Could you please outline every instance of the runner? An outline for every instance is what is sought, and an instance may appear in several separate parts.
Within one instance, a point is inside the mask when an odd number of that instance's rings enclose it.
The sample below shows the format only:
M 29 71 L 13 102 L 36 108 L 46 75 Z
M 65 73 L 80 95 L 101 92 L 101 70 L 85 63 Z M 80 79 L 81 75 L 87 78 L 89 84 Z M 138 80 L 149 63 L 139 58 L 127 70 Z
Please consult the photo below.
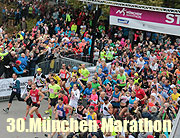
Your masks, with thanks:
M 14 73 L 12 76 L 13 78 L 13 86 L 8 86 L 12 89 L 12 93 L 11 93 L 8 105 L 9 106 L 5 109 L 2 110 L 5 111 L 7 113 L 8 113 L 10 108 L 12 104 L 12 100 L 13 100 L 15 96 L 17 97 L 18 101 L 23 101 L 25 100 L 21 98 L 21 93 L 20 82 L 17 78 L 17 74 Z
M 75 76 L 74 77 L 73 75 L 72 80 L 70 83 L 69 93 L 70 94 L 73 88 L 74 84 L 77 84 L 81 94 L 82 92 L 84 88 L 84 87 L 81 81 Z M 67 96 L 69 97 L 70 95 Z
M 34 76 L 33 82 L 34 82 L 39 90 L 42 90 L 42 87 L 43 89 L 46 83 L 46 76 L 42 73 L 42 69 L 40 67 L 39 69 L 38 67 L 37 72 Z
M 61 120 L 66 120 L 66 111 L 68 108 L 72 108 L 69 106 L 64 104 L 63 102 L 63 98 L 61 97 L 62 98 L 58 98 L 58 102 L 55 107 L 53 112 L 55 115 L 55 119 L 58 120 L 58 119 Z M 56 133 L 57 132 L 52 132 L 52 133 L 47 135 L 46 133 L 45 136 L 48 137 L 53 138 L 53 137 Z M 57 137 L 60 137 L 62 134 L 62 132 L 57 131 L 58 135 Z M 56 127 L 57 129 L 57 126 Z
M 95 111 L 93 110 L 95 109 L 94 106 L 90 106 L 89 109 L 87 116 L 87 119 L 90 120 L 97 120 L 97 115 Z
M 90 106 L 93 106 L 94 107 L 93 111 L 98 112 L 98 95 L 96 93 L 96 89 L 94 89 L 93 88 L 92 93 L 88 101 L 90 102 Z
M 62 69 L 60 69 L 59 74 L 62 81 L 61 86 L 62 87 L 63 87 L 66 92 L 69 93 L 66 87 L 65 86 L 65 85 L 67 81 L 71 76 L 71 75 L 67 69 L 66 70 L 66 65 L 64 64 L 62 64 Z M 67 76 L 68 74 L 68 78 Z
M 31 106 L 32 100 L 30 96 L 26 101 L 27 106 L 26 107 L 26 111 L 24 119 L 25 121 L 29 112 L 29 110 Z M 30 78 L 28 81 L 28 85 L 26 86 L 27 94 L 28 96 L 31 89 L 32 89 L 31 84 L 32 86 L 32 81 Z
M 74 66 L 73 69 L 71 76 L 71 77 L 76 76 L 76 78 L 79 78 L 80 77 L 80 73 L 78 71 L 78 67 Z
M 63 98 L 63 103 L 64 105 L 68 105 L 69 101 L 68 97 L 66 96 L 64 91 L 62 89 L 59 94 L 58 98 Z M 66 118 L 69 112 L 68 108 L 67 110 L 66 108 Z
M 81 73 L 81 78 L 82 76 L 81 82 L 82 82 L 84 86 L 86 86 L 88 79 L 89 75 L 90 77 L 90 71 L 89 73 L 88 69 L 85 68 L 85 64 L 82 64 Z
M 88 112 L 84 106 L 83 105 L 81 100 L 78 101 L 77 114 L 77 120 L 80 121 L 84 119 L 86 119 L 87 115 L 87 111 Z
M 51 107 L 54 106 L 55 107 L 58 101 L 58 93 L 61 89 L 61 87 L 57 84 L 55 84 L 55 80 L 52 78 L 51 80 L 50 78 L 50 83 L 52 83 L 48 85 L 48 88 L 49 90 L 42 92 L 44 93 L 49 92 L 50 93 L 49 98 L 50 98 L 50 102 L 48 106 L 49 114 L 49 119 L 53 118 L 52 117 L 52 111 Z
M 115 89 L 110 99 L 111 103 L 113 107 L 113 112 L 114 116 L 115 116 L 117 112 L 120 107 L 120 100 L 119 99 L 120 95 L 119 86 L 115 86 Z
M 32 107 L 30 111 L 29 112 L 30 117 L 33 118 L 33 112 L 35 112 L 38 117 L 41 118 L 41 122 L 43 119 L 41 115 L 38 110 L 40 106 L 40 104 L 44 97 L 44 94 L 36 88 L 36 84 L 33 83 L 32 85 L 32 89 L 30 90 L 29 94 L 25 99 L 26 102 L 31 96 L 32 102 Z M 39 98 L 41 95 L 41 99 L 39 101 Z
M 113 113 L 113 107 L 111 103 L 110 104 L 109 99 L 106 95 L 104 99 L 103 110 L 103 118 L 111 118 L 111 116 Z
M 69 105 L 76 110 L 77 108 L 77 104 L 80 97 L 80 92 L 78 88 L 78 86 L 79 85 L 75 84 L 74 83 L 73 88 L 70 94 L 71 96 L 70 100 Z M 71 111 L 71 116 L 73 112 L 74 111 Z

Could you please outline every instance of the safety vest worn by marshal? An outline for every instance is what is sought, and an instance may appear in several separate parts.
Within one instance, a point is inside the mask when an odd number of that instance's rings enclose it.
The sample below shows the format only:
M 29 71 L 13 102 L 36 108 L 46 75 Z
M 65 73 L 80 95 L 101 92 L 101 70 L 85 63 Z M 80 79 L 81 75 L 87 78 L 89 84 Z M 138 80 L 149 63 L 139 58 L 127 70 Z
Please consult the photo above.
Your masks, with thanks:
M 101 59 L 105 59 L 106 57 L 106 52 L 105 51 L 101 51 L 100 53 L 100 57 Z
M 33 10 L 33 8 L 31 7 L 29 7 L 29 14 L 32 14 Z
M 108 60 L 113 60 L 114 57 L 113 56 L 112 51 L 109 51 L 107 57 Z

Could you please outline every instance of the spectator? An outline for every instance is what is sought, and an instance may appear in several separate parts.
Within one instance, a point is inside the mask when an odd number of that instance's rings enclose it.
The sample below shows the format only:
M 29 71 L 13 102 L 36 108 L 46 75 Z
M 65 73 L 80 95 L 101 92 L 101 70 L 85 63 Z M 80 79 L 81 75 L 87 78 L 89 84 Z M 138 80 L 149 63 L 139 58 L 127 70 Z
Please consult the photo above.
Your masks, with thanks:
M 19 65 L 21 65 L 21 61 L 17 60 L 15 66 L 14 65 L 13 70 L 17 75 L 21 75 L 24 76 L 27 72 L 27 70 L 25 70 Z
M 27 65 L 28 58 L 23 52 L 20 57 L 17 59 L 21 62 L 20 66 L 23 70 L 26 69 Z
M 27 24 L 24 17 L 23 16 L 21 23 L 21 24 L 20 27 L 21 25 L 21 30 L 27 30 Z

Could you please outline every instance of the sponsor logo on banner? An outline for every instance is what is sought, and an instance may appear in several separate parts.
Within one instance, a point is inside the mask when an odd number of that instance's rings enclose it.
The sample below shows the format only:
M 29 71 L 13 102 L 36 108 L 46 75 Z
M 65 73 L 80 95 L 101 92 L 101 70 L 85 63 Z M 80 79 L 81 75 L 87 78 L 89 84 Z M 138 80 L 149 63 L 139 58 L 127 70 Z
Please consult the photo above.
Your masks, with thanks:
M 1 87 L 0 92 L 0 97 L 7 96 L 11 95 L 12 89 L 8 87 L 13 85 L 13 79 L 11 78 L 8 79 L 0 79 L 0 89 Z M 23 92 L 27 84 L 28 80 L 29 79 L 33 79 L 33 78 L 31 75 L 30 77 L 26 77 L 18 78 L 19 82 L 20 80 L 21 94 Z
M 138 12 L 134 12 L 130 10 L 128 10 L 125 8 L 121 9 L 123 10 L 118 10 L 117 9 L 116 14 L 122 14 L 124 16 L 134 17 L 140 19 L 142 18 L 142 13 Z
M 129 20 L 122 19 L 118 19 L 118 23 L 120 23 L 128 25 L 129 21 Z
M 114 6 L 110 6 L 110 24 L 113 25 L 117 25 L 132 28 L 149 31 L 154 32 L 162 33 L 167 34 L 180 36 L 180 14 L 178 13 L 174 14 L 174 13 L 165 12 L 157 11 L 146 10 L 133 8 L 122 7 Z

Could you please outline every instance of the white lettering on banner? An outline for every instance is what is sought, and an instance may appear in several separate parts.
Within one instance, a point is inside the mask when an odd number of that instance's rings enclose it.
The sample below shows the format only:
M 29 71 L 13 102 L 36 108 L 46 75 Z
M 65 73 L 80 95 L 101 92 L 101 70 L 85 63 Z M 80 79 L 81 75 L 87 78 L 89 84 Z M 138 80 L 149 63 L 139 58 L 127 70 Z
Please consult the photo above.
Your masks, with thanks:
M 134 28 L 142 30 L 146 30 L 154 32 L 169 34 L 174 35 L 180 36 L 179 26 L 170 24 L 163 24 L 151 22 L 146 21 L 142 21 L 134 19 L 132 19 L 124 17 L 119 17 L 111 15 L 110 18 L 110 23 L 111 25 L 115 25 L 129 28 Z M 120 23 L 118 21 L 119 18 L 126 20 L 128 19 L 129 21 L 128 25 Z
M 166 23 L 170 23 L 171 24 L 175 22 L 176 19 L 176 24 L 180 24 L 180 15 L 168 14 L 166 16 L 167 19 L 166 20 L 165 19 Z
M 6 96 L 10 96 L 10 95 L 12 91 L 12 89 L 8 87 L 11 86 L 12 86 L 13 82 L 13 79 L 11 78 L 7 79 L 0 79 L 0 89 L 1 87 L 0 92 L 0 97 Z M 30 77 L 26 77 L 18 78 L 18 79 L 20 82 L 21 92 L 23 92 L 28 81 L 28 79 L 33 79 L 33 78 L 31 75 Z
M 133 17 L 141 19 L 142 15 L 142 13 L 130 11 L 131 10 L 126 10 L 124 7 L 122 10 L 118 10 L 116 13 L 116 14 L 120 13 L 118 14 L 123 14 L 124 17 L 125 15 L 131 17 Z

